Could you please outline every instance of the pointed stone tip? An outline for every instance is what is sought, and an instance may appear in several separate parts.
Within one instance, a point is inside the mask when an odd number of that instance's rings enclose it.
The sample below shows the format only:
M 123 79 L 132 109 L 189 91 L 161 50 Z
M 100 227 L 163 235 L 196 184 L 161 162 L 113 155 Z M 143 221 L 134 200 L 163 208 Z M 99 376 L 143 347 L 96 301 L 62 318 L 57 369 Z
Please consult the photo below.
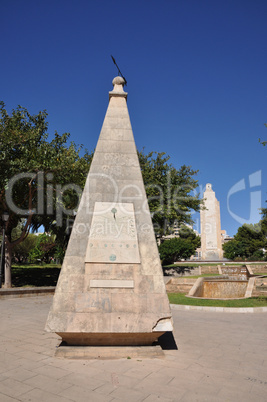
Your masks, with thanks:
M 119 76 L 118 76 L 114 78 L 112 82 L 113 86 L 118 85 L 123 85 L 123 86 L 125 85 L 125 81 L 123 77 Z
M 114 78 L 112 82 L 114 88 L 113 89 L 110 93 L 109 91 L 109 98 L 114 97 L 112 96 L 119 97 L 123 97 L 127 98 L 127 93 L 123 91 L 125 90 L 123 88 L 125 84 L 125 81 L 123 77 L 119 76 L 118 76 Z

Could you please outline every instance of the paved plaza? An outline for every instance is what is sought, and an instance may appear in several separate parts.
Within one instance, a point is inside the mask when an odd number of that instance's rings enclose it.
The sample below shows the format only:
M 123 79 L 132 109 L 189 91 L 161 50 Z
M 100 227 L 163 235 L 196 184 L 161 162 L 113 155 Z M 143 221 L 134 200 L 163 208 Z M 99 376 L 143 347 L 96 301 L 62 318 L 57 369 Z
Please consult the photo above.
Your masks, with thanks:
M 171 401 L 191 402 L 198 401 L 267 401 L 267 313 L 219 313 L 207 311 L 181 310 L 173 309 L 175 336 L 178 350 L 165 350 L 165 358 L 161 359 L 77 360 L 66 360 L 53 357 L 59 341 L 58 335 L 45 333 L 44 328 L 49 309 L 52 302 L 52 295 L 33 297 L 0 299 L 0 402 L 23 401 L 44 401 L 48 402 L 81 401 L 128 401 L 164 402 Z

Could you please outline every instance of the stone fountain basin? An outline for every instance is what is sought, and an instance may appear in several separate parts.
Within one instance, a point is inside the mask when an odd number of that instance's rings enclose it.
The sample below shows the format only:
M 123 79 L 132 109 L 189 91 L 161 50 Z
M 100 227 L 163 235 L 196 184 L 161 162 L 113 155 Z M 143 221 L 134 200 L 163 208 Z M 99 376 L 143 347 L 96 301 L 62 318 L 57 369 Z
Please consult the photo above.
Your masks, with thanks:
M 210 278 L 198 278 L 197 280 L 189 292 L 188 297 L 200 298 L 211 299 L 221 299 L 225 300 L 230 299 L 235 299 L 246 298 L 251 297 L 251 295 L 255 279 L 250 277 L 247 281 L 242 278 L 238 279 L 238 275 L 235 279 L 229 279 L 214 277 L 215 278 L 208 277 Z

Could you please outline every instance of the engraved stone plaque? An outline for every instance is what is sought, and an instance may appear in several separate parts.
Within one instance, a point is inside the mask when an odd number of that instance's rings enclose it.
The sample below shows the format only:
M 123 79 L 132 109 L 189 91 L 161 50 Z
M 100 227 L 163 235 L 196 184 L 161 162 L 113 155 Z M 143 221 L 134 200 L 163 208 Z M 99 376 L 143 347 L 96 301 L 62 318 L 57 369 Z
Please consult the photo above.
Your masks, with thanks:
M 136 228 L 133 203 L 120 203 L 96 202 L 94 208 L 91 227 L 88 242 L 85 262 L 106 263 L 140 263 L 140 259 Z

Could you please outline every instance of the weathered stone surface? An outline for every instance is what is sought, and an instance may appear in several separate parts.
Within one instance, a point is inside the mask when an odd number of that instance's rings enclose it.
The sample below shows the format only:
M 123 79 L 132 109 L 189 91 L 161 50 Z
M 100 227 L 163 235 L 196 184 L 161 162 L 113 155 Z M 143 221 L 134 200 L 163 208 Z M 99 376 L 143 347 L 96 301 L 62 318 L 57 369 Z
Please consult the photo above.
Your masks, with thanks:
M 139 263 L 140 259 L 134 212 L 134 207 L 132 203 L 122 203 L 96 202 L 95 205 L 88 243 L 85 262 L 91 262 L 108 263 L 112 262 L 121 263 Z
M 126 334 L 114 333 L 109 334 L 103 333 L 95 333 L 90 335 L 82 333 L 58 333 L 59 336 L 64 337 L 66 343 L 71 346 L 82 346 L 86 345 L 90 346 L 100 345 L 104 346 L 108 345 L 113 346 L 124 346 L 133 345 L 137 346 L 142 345 L 151 345 L 154 341 L 154 334 L 152 333 L 143 334 L 139 333 L 124 333 Z M 68 354 L 64 356 L 63 353 L 64 350 L 62 346 L 62 352 L 56 351 L 56 356 L 61 357 L 70 357 L 70 352 L 64 352 Z M 89 355 L 83 355 L 83 359 L 90 358 L 95 358 Z M 79 357 L 82 353 L 80 349 L 76 350 Z M 163 350 L 159 347 L 162 354 L 160 353 L 160 357 L 164 356 Z M 139 357 L 134 352 L 133 357 Z M 163 331 L 159 334 L 161 335 L 166 331 Z M 76 357 L 71 352 L 71 356 Z M 126 356 L 124 353 L 122 357 Z M 108 358 L 108 355 L 105 357 Z M 73 352 L 75 351 L 71 349 Z
M 197 280 L 189 292 L 188 296 L 193 297 L 197 297 L 211 299 L 230 299 L 250 297 L 253 287 L 252 280 L 250 283 L 250 288 L 247 295 L 248 281 L 246 280 L 229 280 L 225 279 L 205 278 L 198 278 Z
M 56 351 L 56 356 L 61 358 L 74 359 L 116 359 L 136 358 L 141 359 L 150 358 L 148 359 L 154 358 L 158 359 L 160 358 L 164 358 L 164 353 L 160 346 L 138 346 L 140 347 L 122 346 L 123 347 L 114 346 L 102 347 L 107 344 L 107 339 L 102 337 L 103 342 L 103 346 L 100 347 L 96 346 L 85 346 L 81 347 L 69 346 L 70 347 L 63 346 L 59 346 Z M 134 337 L 133 342 L 137 339 Z M 100 336 L 97 338 L 100 339 Z
M 47 321 L 46 330 L 60 335 L 68 345 L 147 345 L 157 340 L 160 335 L 172 328 L 170 308 L 163 279 L 163 275 L 141 172 L 126 102 L 127 95 L 124 91 L 122 77 L 114 80 L 114 89 L 109 93 L 110 101 L 74 224 L 51 309 Z
M 203 195 L 204 203 L 206 209 L 200 210 L 201 228 L 201 256 L 202 260 L 221 260 L 223 257 L 221 234 L 220 209 L 220 205 L 219 201 L 215 198 L 215 193 L 212 189 L 212 186 L 209 182 L 206 186 L 206 190 Z
M 105 279 L 96 280 L 92 279 L 91 281 L 90 279 L 90 287 L 93 288 L 134 288 L 134 281 L 132 280 L 124 280 L 113 279 L 109 280 Z

